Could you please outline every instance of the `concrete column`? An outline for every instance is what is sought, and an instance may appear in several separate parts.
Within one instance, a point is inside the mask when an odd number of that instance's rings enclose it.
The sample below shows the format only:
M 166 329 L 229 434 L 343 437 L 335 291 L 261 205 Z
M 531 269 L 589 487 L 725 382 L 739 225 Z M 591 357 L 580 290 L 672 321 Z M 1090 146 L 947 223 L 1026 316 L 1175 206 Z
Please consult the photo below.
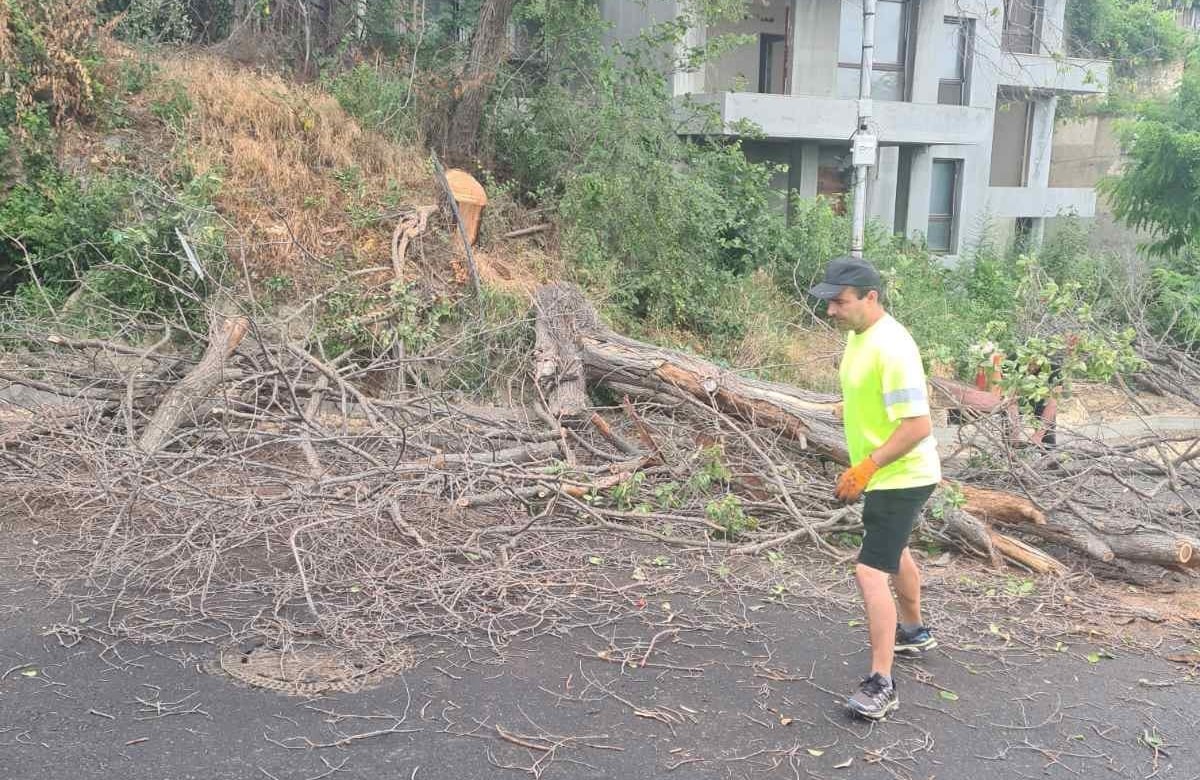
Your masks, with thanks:
M 789 81 L 791 94 L 830 97 L 835 95 L 836 87 L 841 0 L 795 0 L 792 9 L 791 49 L 792 67 Z
M 1054 125 L 1058 96 L 1050 96 L 1037 99 L 1034 104 L 1031 132 L 1028 187 L 1045 188 L 1049 186 Z M 1032 218 L 1027 247 L 1032 251 L 1040 249 L 1044 238 L 1045 226 L 1045 217 Z
M 913 48 L 910 71 L 909 72 L 911 101 L 915 103 L 937 103 L 939 81 L 936 68 L 941 29 L 945 13 L 946 3 L 942 0 L 920 0 L 915 5 L 917 16 L 913 40 L 909 43 Z
M 1054 127 L 1058 96 L 1038 97 L 1034 102 L 1031 132 L 1028 187 L 1047 187 L 1049 183 Z
M 794 162 L 790 169 L 790 188 L 796 191 L 799 197 L 806 199 L 817 197 L 818 181 L 819 143 L 806 141 L 793 144 L 793 158 Z
M 894 230 L 897 187 L 899 168 L 900 150 L 898 146 L 884 146 L 879 149 L 877 162 L 873 169 L 868 188 L 868 219 L 878 222 L 890 232 Z
M 1039 37 L 1042 46 L 1039 53 L 1048 55 L 1063 53 L 1065 46 L 1065 13 L 1067 0 L 1044 0 L 1042 20 Z
M 909 177 L 907 220 L 904 229 L 905 235 L 911 239 L 916 232 L 924 236 L 928 231 L 931 181 L 933 156 L 931 146 L 919 146 L 912 149 Z
M 696 94 L 705 92 L 705 75 L 706 65 L 689 72 L 677 70 L 673 73 L 673 94 L 677 96 L 688 94 Z M 680 50 L 699 49 L 705 45 L 707 29 L 703 26 L 693 26 L 688 29 L 680 46 Z M 682 11 L 682 4 L 677 0 L 674 4 L 674 11 L 677 17 Z M 676 52 L 677 57 L 683 52 Z

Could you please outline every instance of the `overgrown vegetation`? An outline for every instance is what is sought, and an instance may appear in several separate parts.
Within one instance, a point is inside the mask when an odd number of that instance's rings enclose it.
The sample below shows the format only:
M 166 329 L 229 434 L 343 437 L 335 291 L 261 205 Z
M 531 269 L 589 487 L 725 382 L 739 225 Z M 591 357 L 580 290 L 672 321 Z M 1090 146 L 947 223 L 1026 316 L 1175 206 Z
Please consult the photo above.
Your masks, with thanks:
M 63 170 L 55 153 L 63 132 L 79 125 L 122 126 L 124 101 L 143 90 L 154 76 L 142 69 L 110 68 L 100 52 L 92 9 L 88 3 L 49 2 L 18 5 L 5 0 L 4 44 L 0 49 L 9 79 L 0 99 L 0 151 L 7 159 L 0 210 L 0 290 L 12 294 L 11 314 L 21 317 L 54 316 L 100 331 L 118 329 L 127 321 L 158 321 L 166 312 L 186 323 L 197 317 L 203 287 L 201 276 L 189 265 L 200 264 L 211 274 L 221 270 L 222 236 L 212 220 L 211 204 L 221 182 L 217 175 L 197 173 L 181 159 L 156 178 L 148 178 L 134 167 L 95 171 L 84 177 Z M 169 91 L 149 102 L 149 113 L 177 134 L 191 107 L 184 94 Z
M 1111 61 L 1118 76 L 1130 76 L 1145 66 L 1174 60 L 1183 55 L 1189 34 L 1176 24 L 1173 4 L 1155 0 L 1072 0 L 1066 4 L 1066 36 L 1069 49 L 1073 54 L 1103 58 Z
M 470 328 L 445 286 L 359 274 L 389 264 L 388 239 L 397 213 L 435 198 L 421 145 L 438 146 L 467 47 L 459 33 L 475 24 L 475 4 L 414 16 L 419 8 L 372 2 L 365 18 L 300 14 L 317 8 L 248 6 L 242 21 L 319 87 L 239 72 L 210 60 L 129 60 L 105 69 L 95 41 L 94 9 L 48 1 L 33 17 L 4 0 L 3 56 L 24 68 L 0 101 L 0 153 L 19 161 L 0 211 L 0 280 L 26 312 L 59 310 L 75 292 L 91 294 L 135 312 L 180 312 L 205 293 L 187 254 L 219 270 L 229 254 L 267 306 L 281 306 L 323 288 L 313 323 L 327 353 L 435 350 L 447 333 L 466 329 L 438 379 L 454 389 L 479 390 L 529 344 L 522 299 L 492 288 Z M 765 377 L 819 386 L 825 380 L 798 356 L 797 337 L 814 324 L 805 291 L 828 260 L 848 249 L 850 225 L 826 200 L 794 201 L 785 217 L 770 189 L 773 165 L 748 161 L 739 142 L 718 134 L 707 107 L 674 102 L 665 58 L 678 55 L 678 67 L 697 68 L 742 38 L 709 39 L 703 52 L 682 46 L 689 25 L 737 17 L 746 11 L 740 0 L 696 0 L 683 15 L 616 46 L 604 45 L 605 24 L 591 0 L 525 0 L 513 14 L 524 48 L 497 73 L 483 128 L 482 176 L 508 216 L 532 209 L 554 221 L 567 271 L 588 288 L 620 330 L 705 354 Z M 867 250 L 888 278 L 888 305 L 912 330 L 931 360 L 970 377 L 986 341 L 1010 356 L 1013 380 L 1031 398 L 1047 392 L 1044 374 L 1026 369 L 1069 354 L 1067 374 L 1102 377 L 1131 369 L 1128 343 L 1117 329 L 1097 326 L 1123 317 L 1111 268 L 1088 256 L 1078 231 L 1062 230 L 1037 259 L 984 242 L 951 271 L 921 245 L 872 229 Z M 1177 57 L 1187 38 L 1146 0 L 1075 0 L 1068 33 L 1080 47 L 1130 66 Z M 149 114 L 177 142 L 159 179 L 118 166 L 80 178 L 59 169 L 51 153 L 59 124 L 69 116 L 119 130 Z M 214 40 L 235 32 L 232 3 L 221 0 L 104 0 L 99 18 L 120 18 L 116 33 L 141 42 Z M 1200 332 L 1192 272 L 1178 262 L 1153 273 L 1151 320 L 1181 334 Z M 1189 120 L 1178 104 L 1142 118 L 1182 130 Z M 1187 175 L 1185 167 L 1164 165 L 1149 191 Z M 1137 138 L 1144 147 L 1154 138 L 1140 124 Z M 1075 317 L 1072 307 L 1087 304 L 1093 316 Z M 1058 311 L 1052 326 L 1037 309 Z

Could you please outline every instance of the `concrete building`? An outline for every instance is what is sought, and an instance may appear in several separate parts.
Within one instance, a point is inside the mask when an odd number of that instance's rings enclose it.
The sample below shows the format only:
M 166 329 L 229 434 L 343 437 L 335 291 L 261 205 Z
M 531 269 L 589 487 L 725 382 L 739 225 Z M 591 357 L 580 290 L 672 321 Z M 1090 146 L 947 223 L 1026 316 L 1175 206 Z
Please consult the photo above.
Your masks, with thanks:
M 1050 187 L 1050 150 L 1059 95 L 1103 93 L 1107 85 L 1108 63 L 1064 56 L 1063 25 L 1066 0 L 879 0 L 873 75 L 874 124 L 881 146 L 869 181 L 868 208 L 871 219 L 896 233 L 925 240 L 933 251 L 952 257 L 979 238 L 985 227 L 1028 232 L 1037 241 L 1046 218 L 1068 213 L 1091 217 L 1095 210 L 1095 191 L 1088 187 Z M 700 47 L 728 33 L 750 36 L 751 42 L 734 47 L 696 71 L 673 75 L 675 99 L 707 103 L 718 113 L 729 136 L 748 123 L 762 134 L 744 144 L 749 156 L 787 166 L 776 185 L 805 197 L 842 195 L 851 189 L 850 140 L 856 126 L 862 19 L 861 0 L 747 0 L 747 17 L 738 23 L 689 29 L 685 46 Z M 656 22 L 677 16 L 680 2 L 600 0 L 614 38 L 627 38 Z

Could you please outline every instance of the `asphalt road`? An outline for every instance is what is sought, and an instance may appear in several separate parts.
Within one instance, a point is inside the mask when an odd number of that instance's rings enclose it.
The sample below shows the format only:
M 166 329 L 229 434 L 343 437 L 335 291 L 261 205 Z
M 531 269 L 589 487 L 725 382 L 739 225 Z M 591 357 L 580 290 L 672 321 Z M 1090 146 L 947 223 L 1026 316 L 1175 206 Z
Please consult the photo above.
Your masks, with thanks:
M 473 660 L 445 641 L 413 642 L 419 665 L 371 690 L 307 699 L 246 687 L 200 668 L 214 656 L 210 645 L 104 645 L 51 629 L 105 618 L 78 613 L 67 601 L 48 602 L 45 590 L 10 562 L 0 565 L 0 774 L 4 780 L 276 780 L 526 777 L 565 778 L 971 778 L 1160 778 L 1190 780 L 1200 777 L 1200 733 L 1196 671 L 1122 646 L 1113 637 L 1012 638 L 1021 634 L 1022 614 L 979 611 L 980 631 L 968 637 L 941 634 L 942 649 L 897 671 L 902 707 L 888 722 L 874 726 L 850 719 L 840 707 L 868 663 L 861 622 L 819 594 L 726 596 L 707 603 L 694 595 L 671 594 L 681 632 L 660 637 L 647 667 L 633 667 L 597 657 L 604 649 L 633 648 L 640 657 L 654 629 L 645 621 L 629 621 L 547 637 Z M 700 616 L 718 613 L 731 619 L 706 629 Z M 952 585 L 933 574 L 931 592 Z

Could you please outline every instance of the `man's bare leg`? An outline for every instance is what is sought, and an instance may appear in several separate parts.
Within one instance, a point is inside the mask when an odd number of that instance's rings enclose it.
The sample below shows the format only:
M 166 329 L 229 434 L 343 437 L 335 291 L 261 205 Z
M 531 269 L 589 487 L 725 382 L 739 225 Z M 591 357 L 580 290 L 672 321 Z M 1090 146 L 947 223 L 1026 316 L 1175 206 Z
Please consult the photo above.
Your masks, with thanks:
M 897 613 L 888 579 L 889 575 L 885 572 L 859 563 L 856 568 L 856 577 L 866 610 L 872 659 L 872 672 L 890 678 L 892 673 Z
M 896 593 L 898 610 L 900 622 L 908 626 L 918 626 L 923 625 L 921 615 L 921 573 L 907 546 L 901 554 L 898 574 L 893 578 L 893 585 Z

